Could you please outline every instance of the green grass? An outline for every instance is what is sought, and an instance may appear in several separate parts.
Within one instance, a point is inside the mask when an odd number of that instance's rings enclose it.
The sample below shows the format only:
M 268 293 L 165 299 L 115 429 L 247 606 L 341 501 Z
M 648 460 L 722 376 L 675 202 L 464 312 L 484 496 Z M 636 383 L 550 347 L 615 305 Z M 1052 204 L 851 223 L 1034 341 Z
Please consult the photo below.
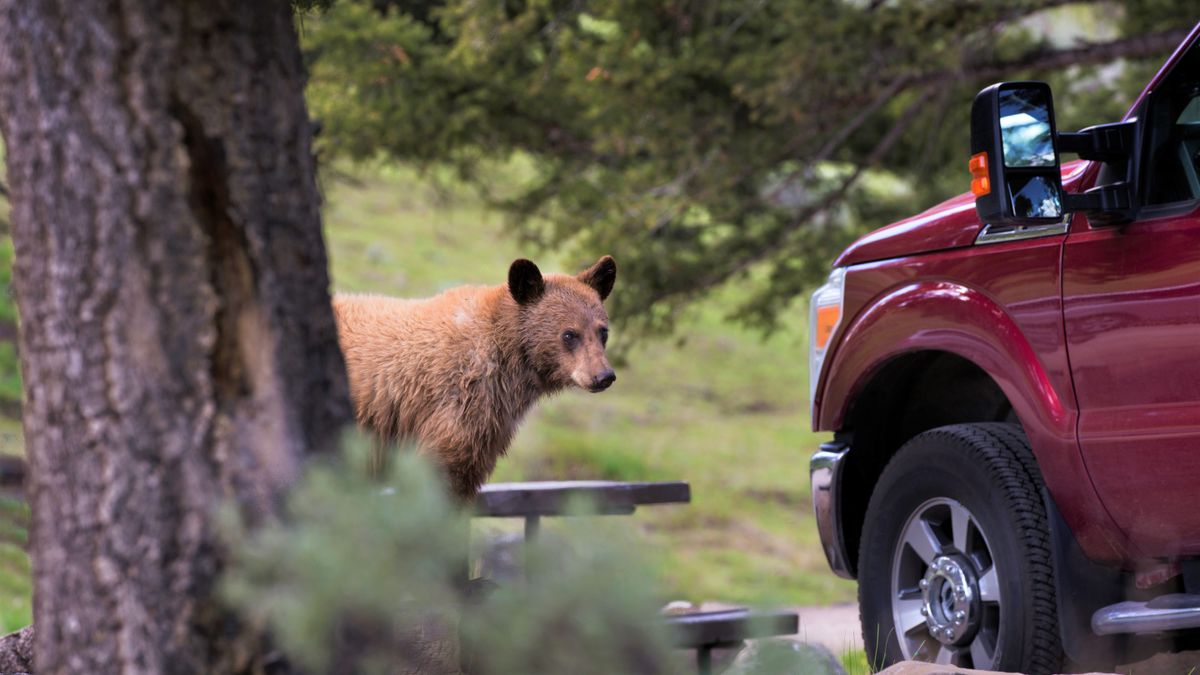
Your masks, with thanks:
M 0 455 L 24 456 L 24 444 L 23 431 L 20 420 L 7 417 L 0 415 Z
M 30 623 L 32 614 L 29 562 L 24 550 L 27 540 L 26 528 L 28 520 L 28 512 L 24 505 L 12 499 L 0 496 L 0 635 L 16 630 Z
M 867 658 L 865 651 L 858 649 L 846 649 L 840 656 L 840 660 L 848 675 L 869 675 L 874 672 Z
M 611 391 L 597 395 L 572 390 L 540 405 L 523 427 L 493 480 L 596 478 L 628 480 L 687 480 L 693 487 L 692 505 L 642 508 L 635 517 L 661 555 L 671 598 L 769 604 L 812 604 L 852 600 L 853 584 L 835 577 L 827 570 L 811 514 L 806 460 L 822 439 L 808 430 L 806 339 L 803 306 L 793 307 L 782 329 L 769 340 L 723 321 L 740 290 L 732 287 L 699 307 L 679 328 L 682 341 L 664 340 L 636 347 Z M 327 180 L 326 220 L 335 288 L 420 297 L 459 283 L 502 283 L 510 260 L 522 256 L 534 258 L 544 270 L 574 271 L 505 237 L 500 219 L 483 211 L 472 197 L 452 187 L 438 189 L 409 171 L 354 173 L 352 180 Z M 623 338 L 614 330 L 612 344 Z

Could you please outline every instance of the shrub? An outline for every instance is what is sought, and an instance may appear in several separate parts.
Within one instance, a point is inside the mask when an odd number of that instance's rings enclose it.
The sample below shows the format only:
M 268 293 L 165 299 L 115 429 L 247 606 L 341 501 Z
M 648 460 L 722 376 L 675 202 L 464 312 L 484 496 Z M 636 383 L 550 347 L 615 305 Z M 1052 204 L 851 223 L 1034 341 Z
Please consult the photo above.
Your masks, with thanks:
M 289 520 L 248 531 L 232 509 L 226 509 L 222 524 L 234 556 L 223 585 L 224 596 L 254 625 L 267 628 L 291 660 L 314 672 L 452 672 L 456 666 L 460 634 L 473 674 L 550 673 L 665 673 L 669 655 L 664 627 L 657 617 L 658 599 L 651 589 L 652 575 L 613 525 L 598 518 L 565 518 L 561 532 L 529 547 L 526 563 L 537 576 L 532 583 L 514 582 L 481 596 L 465 581 L 468 521 L 446 496 L 437 473 L 414 452 L 404 452 L 391 464 L 383 485 L 366 477 L 366 443 L 353 440 L 339 463 L 314 467 L 288 501 Z

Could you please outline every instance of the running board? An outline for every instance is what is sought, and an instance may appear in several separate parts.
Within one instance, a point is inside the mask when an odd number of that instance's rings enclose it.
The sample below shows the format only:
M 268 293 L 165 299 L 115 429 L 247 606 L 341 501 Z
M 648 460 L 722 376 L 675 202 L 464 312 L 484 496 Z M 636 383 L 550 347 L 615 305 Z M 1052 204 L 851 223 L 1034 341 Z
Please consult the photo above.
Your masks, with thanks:
M 1101 608 L 1093 614 L 1091 622 L 1093 631 L 1099 635 L 1130 633 L 1143 634 L 1158 633 L 1196 628 L 1200 628 L 1200 594 L 1168 594 L 1145 602 L 1131 601 L 1121 602 Z

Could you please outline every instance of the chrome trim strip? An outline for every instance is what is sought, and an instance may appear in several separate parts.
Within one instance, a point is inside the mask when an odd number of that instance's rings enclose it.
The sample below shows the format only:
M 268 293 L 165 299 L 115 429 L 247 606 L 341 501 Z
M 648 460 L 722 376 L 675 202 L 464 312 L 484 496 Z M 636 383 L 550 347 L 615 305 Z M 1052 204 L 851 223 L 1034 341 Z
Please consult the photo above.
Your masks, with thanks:
M 1200 595 L 1172 594 L 1153 599 L 1147 602 L 1127 601 L 1103 607 L 1095 612 L 1092 617 L 1092 630 L 1099 635 L 1126 633 L 1145 634 L 1187 629 L 1200 627 Z
M 810 461 L 811 498 L 821 543 L 831 570 L 838 576 L 849 579 L 855 578 L 850 566 L 842 534 L 840 519 L 840 506 L 839 493 L 841 485 L 841 468 L 850 448 L 844 443 L 834 442 L 821 445 Z
M 1068 229 L 1070 218 L 1066 217 L 1063 222 L 1046 225 L 1023 226 L 1001 225 L 985 225 L 976 238 L 975 245 L 997 243 L 1065 234 Z

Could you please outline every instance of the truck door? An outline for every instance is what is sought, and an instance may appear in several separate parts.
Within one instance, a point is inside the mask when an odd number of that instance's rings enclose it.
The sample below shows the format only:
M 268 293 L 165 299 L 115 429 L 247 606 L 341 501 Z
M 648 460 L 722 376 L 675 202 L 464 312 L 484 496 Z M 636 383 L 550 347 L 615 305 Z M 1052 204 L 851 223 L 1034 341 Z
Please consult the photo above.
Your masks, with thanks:
M 1092 227 L 1084 215 L 1077 216 L 1064 246 L 1063 273 L 1064 316 L 1069 357 L 1079 409 L 1078 438 L 1088 471 L 1107 510 L 1145 555 L 1200 554 L 1200 397 L 1200 59 L 1200 49 L 1194 44 L 1147 98 L 1146 148 L 1140 195 L 1143 205 L 1136 221 L 1120 226 Z

